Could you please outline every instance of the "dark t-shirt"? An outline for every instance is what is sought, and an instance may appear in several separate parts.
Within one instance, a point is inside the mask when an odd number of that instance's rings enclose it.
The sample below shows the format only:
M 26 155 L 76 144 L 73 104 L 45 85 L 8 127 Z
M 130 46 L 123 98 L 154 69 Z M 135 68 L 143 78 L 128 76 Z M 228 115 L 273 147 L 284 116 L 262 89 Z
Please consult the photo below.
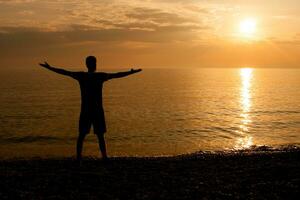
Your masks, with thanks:
M 81 91 L 81 112 L 93 112 L 100 109 L 103 110 L 102 101 L 102 91 L 103 83 L 108 80 L 108 74 L 106 73 L 100 72 L 96 73 L 84 72 L 73 72 L 71 76 L 71 77 L 75 79 L 79 82 Z

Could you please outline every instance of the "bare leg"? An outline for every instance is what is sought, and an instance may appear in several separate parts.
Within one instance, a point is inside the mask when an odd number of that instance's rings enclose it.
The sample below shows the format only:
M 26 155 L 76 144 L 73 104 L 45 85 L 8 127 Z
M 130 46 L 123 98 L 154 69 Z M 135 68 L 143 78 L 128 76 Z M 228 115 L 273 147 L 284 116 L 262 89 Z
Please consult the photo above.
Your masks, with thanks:
M 81 161 L 82 157 L 82 150 L 84 138 L 85 138 L 85 134 L 79 134 L 77 141 L 77 161 Z
M 102 156 L 103 159 L 106 160 L 108 159 L 106 151 L 106 146 L 105 142 L 104 135 L 100 134 L 97 134 L 99 144 L 99 148 L 101 152 Z

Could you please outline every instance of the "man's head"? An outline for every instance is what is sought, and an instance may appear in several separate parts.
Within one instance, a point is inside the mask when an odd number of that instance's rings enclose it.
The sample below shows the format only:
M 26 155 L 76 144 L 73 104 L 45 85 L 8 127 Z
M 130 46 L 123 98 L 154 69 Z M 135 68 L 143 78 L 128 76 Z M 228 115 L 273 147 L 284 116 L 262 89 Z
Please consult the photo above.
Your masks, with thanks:
M 96 63 L 97 61 L 95 56 L 88 56 L 86 59 L 86 65 L 88 69 L 89 72 L 93 72 L 96 71 Z

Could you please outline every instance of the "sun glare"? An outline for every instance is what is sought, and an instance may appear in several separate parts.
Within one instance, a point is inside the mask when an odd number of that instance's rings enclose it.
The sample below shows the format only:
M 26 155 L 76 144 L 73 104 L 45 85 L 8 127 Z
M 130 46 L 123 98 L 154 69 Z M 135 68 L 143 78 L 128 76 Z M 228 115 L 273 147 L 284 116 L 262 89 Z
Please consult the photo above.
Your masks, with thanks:
M 240 22 L 240 26 L 239 27 L 240 33 L 243 35 L 241 36 L 247 37 L 251 37 L 255 34 L 256 30 L 256 20 L 249 18 L 247 19 L 245 19 Z
M 240 134 L 240 138 L 237 139 L 235 147 L 237 149 L 245 149 L 251 147 L 253 144 L 253 137 L 250 135 L 249 130 L 249 126 L 252 122 L 250 113 L 249 112 L 251 109 L 251 94 L 252 94 L 251 90 L 251 86 L 253 74 L 253 69 L 251 68 L 241 68 L 240 70 L 241 84 L 241 91 L 240 95 L 241 105 L 241 112 L 240 116 L 241 118 L 240 130 L 237 131 L 238 134 Z

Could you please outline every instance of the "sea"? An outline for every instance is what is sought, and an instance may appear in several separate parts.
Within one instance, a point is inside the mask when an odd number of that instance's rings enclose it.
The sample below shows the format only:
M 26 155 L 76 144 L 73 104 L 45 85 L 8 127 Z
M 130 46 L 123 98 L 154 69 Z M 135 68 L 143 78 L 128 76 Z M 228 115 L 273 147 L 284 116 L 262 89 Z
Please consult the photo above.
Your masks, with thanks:
M 211 152 L 249 149 L 257 147 L 279 148 L 277 147 L 300 145 L 300 69 L 273 69 L 244 67 L 246 68 L 191 68 L 145 69 L 141 72 L 124 78 L 115 79 L 105 82 L 103 90 L 103 99 L 107 128 L 105 135 L 109 156 L 170 156 L 205 151 Z M 75 155 L 76 141 L 78 134 L 78 122 L 80 110 L 80 95 L 79 84 L 71 78 L 60 75 L 39 67 L 0 69 L 0 158 L 63 157 L 71 157 Z M 83 156 L 100 157 L 96 135 L 92 131 L 85 139 Z M 105 72 L 125 71 L 127 69 L 104 69 Z

